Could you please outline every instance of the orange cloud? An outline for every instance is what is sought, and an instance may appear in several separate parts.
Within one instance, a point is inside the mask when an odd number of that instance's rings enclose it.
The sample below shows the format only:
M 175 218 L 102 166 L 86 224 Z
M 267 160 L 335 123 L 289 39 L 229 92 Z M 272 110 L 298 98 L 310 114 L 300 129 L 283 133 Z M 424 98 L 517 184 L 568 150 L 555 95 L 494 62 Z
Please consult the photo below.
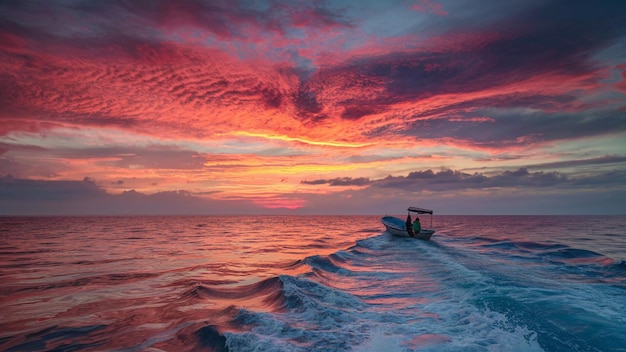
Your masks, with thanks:
M 147 4 L 121 2 L 97 3 L 77 15 L 75 7 L 52 3 L 38 14 L 17 2 L 2 4 L 0 42 L 0 176 L 10 174 L 27 179 L 53 181 L 94 179 L 102 189 L 119 194 L 132 189 L 147 193 L 187 191 L 203 197 L 222 200 L 239 199 L 269 207 L 297 208 L 306 206 L 305 196 L 286 196 L 306 192 L 324 194 L 339 192 L 330 187 L 300 181 L 324 180 L 354 192 L 367 190 L 367 181 L 435 168 L 462 169 L 483 167 L 484 162 L 501 167 L 503 160 L 518 168 L 534 158 L 581 154 L 617 154 L 614 139 L 624 133 L 620 93 L 626 90 L 614 77 L 616 66 L 623 79 L 625 68 L 596 54 L 622 37 L 626 29 L 617 24 L 608 31 L 594 24 L 609 23 L 619 4 L 576 7 L 561 15 L 570 20 L 552 21 L 555 4 L 521 5 L 512 14 L 501 13 L 489 3 L 475 13 L 461 13 L 462 5 L 422 0 L 411 3 L 367 4 L 360 8 L 332 2 L 256 4 L 184 1 Z M 572 151 L 573 142 L 597 138 L 603 147 Z M 69 18 L 68 23 L 58 23 L 57 18 Z

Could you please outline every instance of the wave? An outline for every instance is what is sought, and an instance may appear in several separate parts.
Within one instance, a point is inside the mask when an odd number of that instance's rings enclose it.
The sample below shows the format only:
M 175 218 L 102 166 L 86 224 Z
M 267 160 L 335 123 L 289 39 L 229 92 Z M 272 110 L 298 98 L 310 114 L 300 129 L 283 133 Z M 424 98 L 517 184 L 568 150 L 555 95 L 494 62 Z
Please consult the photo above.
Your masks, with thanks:
M 308 265 L 314 270 L 320 270 L 331 273 L 339 273 L 343 275 L 350 276 L 350 271 L 341 266 L 346 262 L 337 255 L 325 256 L 317 256 L 313 256 L 306 258 L 304 262 Z
M 277 312 L 283 310 L 286 304 L 286 301 L 283 289 L 283 281 L 278 277 L 273 277 L 248 285 L 239 285 L 231 287 L 226 287 L 218 284 L 200 283 L 193 280 L 188 282 L 186 286 L 191 286 L 181 294 L 181 299 L 185 300 L 190 299 L 209 301 L 213 303 L 224 302 L 224 306 L 239 305 L 262 311 L 268 311 Z
M 459 343 L 459 329 L 467 329 L 467 325 L 482 321 L 461 337 L 468 350 L 484 347 L 484 340 L 494 340 L 498 344 L 518 345 L 536 350 L 536 335 L 510 322 L 501 313 L 482 308 L 476 299 L 458 299 L 469 289 L 476 293 L 489 279 L 453 261 L 454 251 L 444 247 L 411 241 L 389 242 L 390 237 L 378 237 L 363 240 L 347 250 L 325 255 L 308 256 L 303 262 L 311 268 L 310 272 L 297 276 L 281 275 L 252 284 L 233 288 L 219 288 L 208 285 L 198 285 L 187 290 L 186 295 L 198 299 L 215 301 L 227 298 L 231 303 L 237 299 L 239 308 L 232 310 L 231 328 L 223 331 L 209 327 L 198 328 L 196 332 L 214 348 L 225 350 L 290 351 L 364 350 L 379 343 L 371 340 L 373 328 L 388 331 L 377 337 L 395 341 L 387 350 L 423 349 L 431 345 Z M 265 297 L 273 297 L 270 310 L 250 305 L 250 301 Z M 471 277 L 476 284 L 465 285 L 460 279 Z M 414 336 L 410 341 L 399 342 L 400 336 Z M 438 287 L 437 278 L 447 282 L 445 288 Z M 423 257 L 416 263 L 411 262 L 419 253 Z M 418 279 L 419 272 L 427 278 Z
M 610 271 L 612 271 L 618 273 L 626 274 L 626 261 L 622 260 L 616 260 L 618 261 L 614 261 L 611 265 L 609 265 L 607 269 Z
M 474 248 L 483 253 L 495 256 L 506 257 L 528 260 L 543 260 L 560 264 L 566 264 L 579 265 L 590 264 L 604 266 L 612 265 L 615 260 L 605 255 L 594 250 L 577 248 L 561 243 L 517 240 L 478 236 L 474 236 L 460 239 L 452 239 L 462 245 Z
M 497 248 L 510 253 L 500 257 L 442 241 L 438 243 L 392 238 L 384 234 L 360 240 L 352 247 L 327 255 L 313 255 L 302 261 L 311 268 L 309 272 L 297 276 L 281 275 L 265 281 L 260 287 L 246 285 L 242 298 L 256 290 L 264 293 L 267 286 L 275 297 L 280 297 L 274 308 L 281 307 L 280 312 L 258 310 L 247 306 L 237 309 L 231 321 L 236 331 L 223 331 L 224 347 L 233 350 L 282 351 L 371 350 L 381 342 L 372 340 L 373 336 L 384 341 L 388 351 L 421 350 L 503 350 L 538 351 L 544 350 L 595 351 L 595 337 L 603 328 L 612 336 L 619 336 L 619 324 L 615 325 L 616 313 L 593 311 L 593 297 L 607 294 L 593 289 L 586 291 L 554 282 L 564 270 L 572 274 L 580 274 L 573 259 L 605 257 L 591 250 L 581 250 L 558 244 L 527 241 L 499 241 Z M 622 262 L 605 265 L 598 266 L 619 275 L 626 265 Z M 532 264 L 521 262 L 510 252 L 531 253 Z M 547 265 L 557 269 L 553 277 L 544 271 Z M 207 295 L 213 298 L 227 293 L 210 291 Z M 494 240 L 483 245 L 493 251 Z M 558 260 L 569 261 L 566 267 L 557 265 Z M 620 303 L 614 303 L 613 310 L 620 312 Z M 512 265 L 490 265 L 503 263 L 504 258 Z M 567 329 L 578 329 L 579 333 L 569 333 Z M 610 346 L 625 342 L 619 339 Z M 576 315 L 575 322 L 567 317 Z

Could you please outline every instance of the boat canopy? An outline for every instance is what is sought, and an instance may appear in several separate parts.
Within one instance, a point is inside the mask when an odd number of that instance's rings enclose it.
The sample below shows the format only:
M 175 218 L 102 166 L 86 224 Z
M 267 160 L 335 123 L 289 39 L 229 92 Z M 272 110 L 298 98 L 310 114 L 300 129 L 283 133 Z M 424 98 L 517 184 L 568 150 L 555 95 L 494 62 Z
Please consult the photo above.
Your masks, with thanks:
M 420 214 L 433 214 L 433 210 L 426 209 L 422 208 L 414 207 L 409 207 L 408 210 L 410 212 L 414 212 Z

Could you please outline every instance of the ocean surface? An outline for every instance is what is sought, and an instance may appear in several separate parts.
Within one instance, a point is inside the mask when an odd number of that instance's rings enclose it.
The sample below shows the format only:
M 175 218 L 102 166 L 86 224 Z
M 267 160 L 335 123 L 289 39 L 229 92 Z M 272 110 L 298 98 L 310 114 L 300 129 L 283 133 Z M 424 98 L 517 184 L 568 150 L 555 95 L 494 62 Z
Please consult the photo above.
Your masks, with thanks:
M 0 217 L 0 351 L 52 350 L 63 351 L 573 351 L 626 351 L 626 216 L 436 216 L 432 225 L 437 231 L 430 241 L 394 237 L 385 232 L 379 216 L 103 217 Z M 421 222 L 429 225 L 428 215 Z

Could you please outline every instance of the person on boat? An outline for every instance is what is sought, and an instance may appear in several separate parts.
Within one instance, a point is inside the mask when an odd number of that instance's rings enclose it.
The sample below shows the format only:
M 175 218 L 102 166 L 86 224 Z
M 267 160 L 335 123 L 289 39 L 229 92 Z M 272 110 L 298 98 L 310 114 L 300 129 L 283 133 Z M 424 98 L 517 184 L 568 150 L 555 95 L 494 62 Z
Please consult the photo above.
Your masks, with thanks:
M 412 229 L 415 234 L 418 234 L 421 230 L 421 224 L 419 218 L 420 217 L 416 217 L 415 222 L 413 224 Z
M 410 212 L 407 216 L 406 223 L 406 229 L 409 236 L 414 237 L 414 235 L 412 225 L 412 220 L 410 214 Z

